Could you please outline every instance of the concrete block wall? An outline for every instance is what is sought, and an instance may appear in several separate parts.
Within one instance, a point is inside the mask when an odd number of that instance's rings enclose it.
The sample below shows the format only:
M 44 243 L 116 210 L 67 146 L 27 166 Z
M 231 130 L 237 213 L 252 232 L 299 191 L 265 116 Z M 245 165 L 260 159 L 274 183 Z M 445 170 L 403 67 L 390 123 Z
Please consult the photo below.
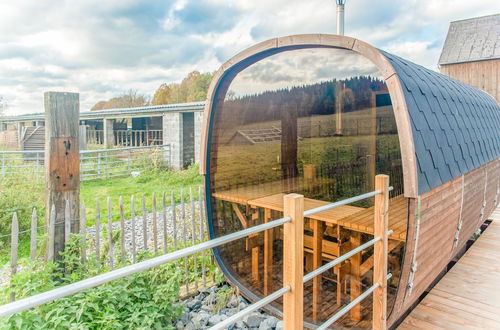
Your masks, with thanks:
M 199 164 L 200 158 L 200 154 L 201 136 L 203 120 L 203 112 L 194 112 L 194 155 L 195 163 Z
M 176 112 L 171 113 L 165 113 L 163 116 L 163 144 L 170 144 L 170 155 L 171 167 L 176 170 L 183 169 L 183 118 L 182 113 Z
M 194 161 L 195 163 L 199 163 L 201 139 L 201 135 L 203 116 L 203 112 L 185 113 L 172 113 L 163 114 L 163 144 L 170 144 L 171 153 L 170 158 L 172 168 L 178 170 L 186 167 Z

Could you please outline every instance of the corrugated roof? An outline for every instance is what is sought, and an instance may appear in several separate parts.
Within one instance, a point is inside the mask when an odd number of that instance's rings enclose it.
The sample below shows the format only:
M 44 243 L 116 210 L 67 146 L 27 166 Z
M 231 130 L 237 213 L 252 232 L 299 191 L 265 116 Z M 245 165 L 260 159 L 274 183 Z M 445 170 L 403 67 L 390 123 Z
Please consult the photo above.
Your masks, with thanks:
M 439 65 L 486 60 L 500 58 L 500 14 L 493 15 L 451 22 L 439 61 Z
M 391 54 L 381 51 L 391 63 L 401 81 L 411 121 L 417 164 L 419 195 L 500 157 L 500 107 L 489 94 L 444 75 L 430 70 Z

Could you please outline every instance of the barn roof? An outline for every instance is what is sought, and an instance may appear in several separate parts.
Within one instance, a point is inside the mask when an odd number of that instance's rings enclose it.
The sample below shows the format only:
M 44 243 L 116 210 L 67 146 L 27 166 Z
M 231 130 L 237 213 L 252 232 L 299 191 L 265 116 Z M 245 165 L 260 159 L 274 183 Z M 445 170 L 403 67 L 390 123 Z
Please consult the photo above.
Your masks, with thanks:
M 401 82 L 411 121 L 417 164 L 419 195 L 500 157 L 500 107 L 489 94 L 444 75 L 430 70 L 394 55 L 382 51 L 393 66 Z
M 451 22 L 439 61 L 439 65 L 442 65 L 500 58 L 500 14 L 492 15 Z

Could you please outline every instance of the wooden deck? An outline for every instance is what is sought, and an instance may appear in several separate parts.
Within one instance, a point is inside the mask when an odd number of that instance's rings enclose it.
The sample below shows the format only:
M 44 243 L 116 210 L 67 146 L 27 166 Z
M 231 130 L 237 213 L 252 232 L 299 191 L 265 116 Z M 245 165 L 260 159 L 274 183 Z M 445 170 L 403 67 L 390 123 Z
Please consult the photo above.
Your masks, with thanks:
M 493 221 L 479 238 L 464 255 L 419 304 L 402 323 L 398 329 L 404 330 L 409 329 L 500 329 L 500 207 L 498 207 L 490 217 Z

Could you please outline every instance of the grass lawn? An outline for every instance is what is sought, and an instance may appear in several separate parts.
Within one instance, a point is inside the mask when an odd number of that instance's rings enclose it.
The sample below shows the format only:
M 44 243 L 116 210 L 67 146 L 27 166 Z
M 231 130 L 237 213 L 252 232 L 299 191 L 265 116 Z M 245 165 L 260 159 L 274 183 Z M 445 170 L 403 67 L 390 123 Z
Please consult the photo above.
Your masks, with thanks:
M 80 200 L 86 204 L 86 218 L 88 226 L 94 225 L 95 221 L 96 200 L 100 201 L 101 222 L 107 222 L 108 215 L 107 202 L 107 197 L 111 197 L 113 221 L 119 220 L 119 200 L 121 195 L 124 200 L 125 216 L 130 218 L 131 196 L 135 195 L 135 205 L 136 215 L 142 215 L 142 196 L 145 196 L 147 212 L 152 212 L 152 197 L 154 192 L 157 196 L 157 209 L 162 210 L 162 195 L 164 191 L 167 195 L 167 205 L 170 205 L 171 193 L 174 192 L 177 204 L 181 199 L 181 190 L 184 189 L 186 194 L 186 201 L 189 202 L 189 188 L 192 187 L 194 198 L 198 199 L 198 188 L 203 182 L 202 176 L 198 174 L 198 166 L 194 165 L 183 171 L 142 170 L 139 177 L 122 177 L 82 182 L 80 189 Z M 45 200 L 44 181 L 35 179 L 30 175 L 21 175 L 0 177 L 0 263 L 8 260 L 10 253 L 10 232 L 13 213 L 17 213 L 21 233 L 19 237 L 20 242 L 19 251 L 20 256 L 29 254 L 29 232 L 22 232 L 30 228 L 31 214 L 34 206 L 37 210 L 39 227 L 45 223 Z

